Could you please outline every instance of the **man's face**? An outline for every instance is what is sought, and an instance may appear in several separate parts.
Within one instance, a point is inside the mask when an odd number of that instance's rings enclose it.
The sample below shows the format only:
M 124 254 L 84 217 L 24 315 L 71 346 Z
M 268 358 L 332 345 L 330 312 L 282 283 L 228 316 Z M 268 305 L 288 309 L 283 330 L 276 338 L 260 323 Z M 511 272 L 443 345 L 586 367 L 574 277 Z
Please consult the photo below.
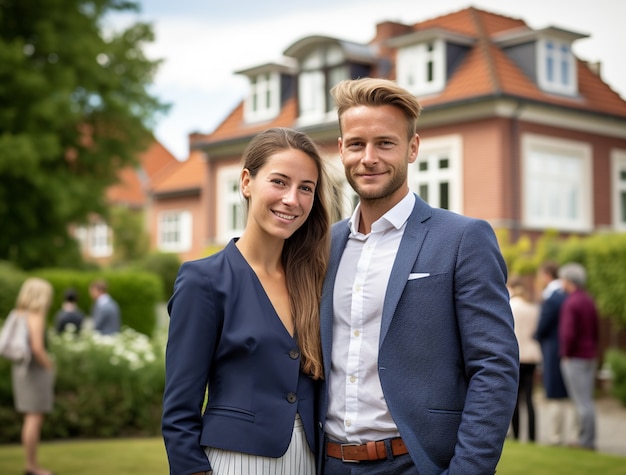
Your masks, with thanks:
M 348 182 L 357 193 L 362 202 L 389 201 L 389 208 L 401 200 L 408 191 L 408 164 L 416 161 L 420 138 L 416 135 L 409 140 L 407 136 L 407 121 L 402 111 L 394 106 L 385 105 L 376 107 L 364 106 L 352 107 L 344 112 L 341 117 L 342 136 L 339 140 L 339 149 Z

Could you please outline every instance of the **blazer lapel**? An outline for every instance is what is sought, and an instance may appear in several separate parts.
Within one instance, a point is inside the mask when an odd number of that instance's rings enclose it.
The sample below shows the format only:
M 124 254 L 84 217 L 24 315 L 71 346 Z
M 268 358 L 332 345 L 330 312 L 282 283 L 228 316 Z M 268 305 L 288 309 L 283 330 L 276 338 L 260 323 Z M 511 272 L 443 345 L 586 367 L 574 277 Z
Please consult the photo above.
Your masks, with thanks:
M 423 242 L 428 232 L 429 227 L 423 224 L 432 216 L 432 210 L 430 206 L 416 195 L 416 201 L 412 212 L 408 219 L 407 223 L 394 263 L 386 291 L 382 317 L 380 338 L 379 341 L 379 349 L 384 341 L 397 305 L 406 285 L 410 273 L 416 261 Z

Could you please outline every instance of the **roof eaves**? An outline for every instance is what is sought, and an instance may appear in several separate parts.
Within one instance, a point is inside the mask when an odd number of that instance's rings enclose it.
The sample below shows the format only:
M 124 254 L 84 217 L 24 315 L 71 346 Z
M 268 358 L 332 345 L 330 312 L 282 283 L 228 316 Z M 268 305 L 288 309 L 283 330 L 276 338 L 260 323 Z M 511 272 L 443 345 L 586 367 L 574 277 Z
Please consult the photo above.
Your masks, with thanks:
M 431 40 L 442 39 L 451 43 L 470 46 L 476 42 L 476 38 L 466 35 L 448 30 L 438 27 L 434 27 L 416 31 L 403 35 L 391 38 L 386 41 L 385 44 L 390 47 L 397 48 Z

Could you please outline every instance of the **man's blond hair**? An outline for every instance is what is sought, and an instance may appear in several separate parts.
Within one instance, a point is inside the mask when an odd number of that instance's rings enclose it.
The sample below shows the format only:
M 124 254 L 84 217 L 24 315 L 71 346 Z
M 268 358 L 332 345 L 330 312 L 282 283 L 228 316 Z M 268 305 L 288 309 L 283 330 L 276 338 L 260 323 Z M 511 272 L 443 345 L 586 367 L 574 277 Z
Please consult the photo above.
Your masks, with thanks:
M 409 140 L 417 133 L 417 121 L 421 112 L 422 108 L 418 100 L 414 95 L 391 80 L 375 78 L 360 78 L 362 79 L 346 80 L 342 81 L 333 87 L 330 91 L 336 105 L 338 114 L 340 131 L 341 133 L 341 118 L 343 113 L 350 108 L 358 106 L 367 106 L 374 107 L 388 105 L 396 107 L 402 111 L 407 120 L 407 131 Z

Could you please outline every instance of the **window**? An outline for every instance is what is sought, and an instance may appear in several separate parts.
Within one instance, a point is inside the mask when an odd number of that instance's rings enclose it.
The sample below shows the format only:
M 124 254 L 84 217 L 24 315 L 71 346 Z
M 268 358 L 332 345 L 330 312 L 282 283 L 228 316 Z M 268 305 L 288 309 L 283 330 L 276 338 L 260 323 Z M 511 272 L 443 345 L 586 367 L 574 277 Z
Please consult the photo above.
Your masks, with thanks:
M 110 257 L 113 253 L 113 231 L 104 221 L 86 226 L 79 226 L 75 228 L 74 235 L 84 252 L 90 257 L 99 258 L 103 258 Z
M 181 252 L 188 251 L 191 247 L 191 235 L 192 223 L 190 211 L 166 211 L 159 214 L 158 225 L 158 244 L 160 250 L 168 252 Z
M 218 201 L 217 206 L 217 237 L 218 241 L 225 243 L 234 237 L 240 236 L 244 229 L 245 223 L 245 209 L 240 191 L 240 176 L 241 168 L 239 164 L 234 166 L 222 167 L 217 174 L 217 181 L 219 189 L 217 196 Z
M 339 47 L 334 45 L 324 48 L 320 48 L 314 51 L 304 58 L 300 64 L 301 70 L 299 77 L 299 109 L 300 120 L 306 122 L 312 122 L 325 119 L 330 112 L 334 119 L 334 102 L 330 94 L 330 89 L 340 81 L 349 77 L 349 69 L 345 61 L 344 55 Z
M 591 147 L 584 143 L 546 137 L 528 135 L 522 138 L 524 224 L 530 227 L 575 231 L 590 231 L 592 226 L 591 206 L 592 200 L 591 161 Z
M 538 78 L 540 86 L 547 91 L 571 95 L 576 93 L 577 89 L 577 84 L 575 70 L 575 60 L 569 43 L 553 39 L 543 39 L 538 42 L 538 70 L 539 76 Z
M 247 122 L 260 121 L 270 119 L 278 115 L 280 108 L 280 75 L 276 72 L 267 72 L 250 77 L 250 92 L 245 105 L 245 117 Z
M 429 41 L 431 42 L 422 43 L 400 48 L 397 57 L 397 73 L 398 83 L 403 86 L 416 95 L 421 95 L 439 92 L 445 87 L 445 44 L 443 40 Z
M 409 167 L 409 184 L 412 190 L 432 206 L 450 210 L 462 214 L 462 138 L 456 135 L 421 140 L 417 161 Z
M 613 191 L 612 198 L 613 220 L 615 229 L 622 231 L 626 230 L 626 150 L 612 151 L 611 157 L 612 167 L 612 187 Z

